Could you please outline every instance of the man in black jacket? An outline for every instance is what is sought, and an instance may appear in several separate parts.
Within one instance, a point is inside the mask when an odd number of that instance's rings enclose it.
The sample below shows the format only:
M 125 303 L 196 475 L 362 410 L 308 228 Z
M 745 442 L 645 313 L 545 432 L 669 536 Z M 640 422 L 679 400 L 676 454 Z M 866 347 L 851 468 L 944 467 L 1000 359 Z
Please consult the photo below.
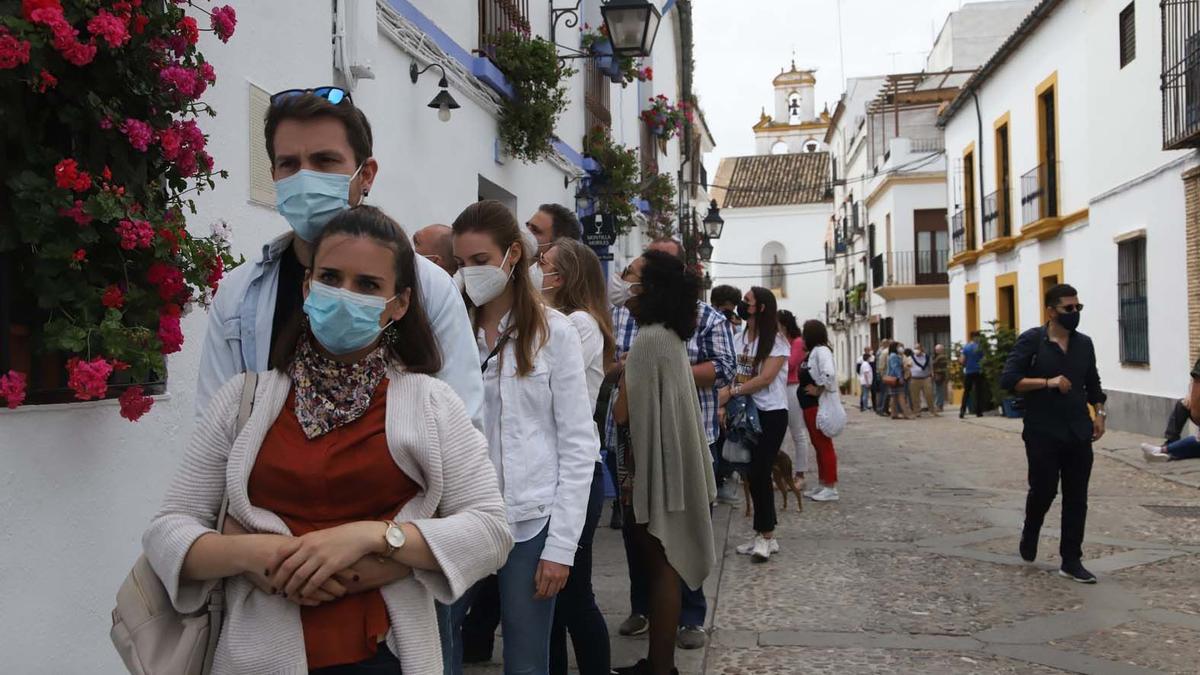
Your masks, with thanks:
M 1061 575 L 1082 583 L 1096 583 L 1096 577 L 1083 567 L 1081 561 L 1087 506 L 1087 492 L 1093 461 L 1092 443 L 1102 437 L 1105 431 L 1105 397 L 1096 367 L 1095 350 L 1090 337 L 1076 331 L 1083 307 L 1074 288 L 1060 283 L 1047 291 L 1044 301 L 1049 321 L 1043 326 L 1023 332 L 1010 353 L 1001 378 L 1002 388 L 1024 395 L 1025 402 L 1024 438 L 1028 463 L 1029 488 L 1020 551 L 1022 558 L 1031 562 L 1036 558 L 1038 539 L 1045 515 L 1054 501 L 1060 480 L 1062 487 Z M 1094 419 L 1089 412 L 1089 404 L 1096 410 Z

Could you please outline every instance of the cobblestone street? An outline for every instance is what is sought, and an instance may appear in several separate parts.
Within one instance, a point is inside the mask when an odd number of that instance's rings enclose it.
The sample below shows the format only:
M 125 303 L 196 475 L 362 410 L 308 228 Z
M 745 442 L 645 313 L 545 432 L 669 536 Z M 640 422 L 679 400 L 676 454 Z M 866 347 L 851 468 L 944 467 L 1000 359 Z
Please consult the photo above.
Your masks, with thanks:
M 1035 566 L 1022 562 L 1015 551 L 1023 509 L 1025 462 L 1019 420 L 939 418 L 895 423 L 851 410 L 851 426 L 838 440 L 842 502 L 806 504 L 802 514 L 793 509 L 782 515 L 778 531 L 783 551 L 763 566 L 733 552 L 751 531 L 741 508 L 719 507 L 714 523 L 724 547 L 719 581 L 707 583 L 712 640 L 707 650 L 679 653 L 680 672 L 725 675 L 783 673 L 1196 673 L 1200 642 L 1200 491 L 1188 485 L 1187 463 L 1171 464 L 1172 481 L 1146 471 L 1130 451 L 1142 437 L 1112 432 L 1097 445 L 1084 562 L 1100 579 L 1098 586 L 1082 586 L 1057 576 L 1058 502 L 1048 517 Z M 644 655 L 645 639 L 614 637 L 628 610 L 625 564 L 619 534 L 605 527 L 598 533 L 597 590 L 613 634 L 613 664 L 625 665 Z M 468 671 L 474 673 L 500 672 L 495 666 Z

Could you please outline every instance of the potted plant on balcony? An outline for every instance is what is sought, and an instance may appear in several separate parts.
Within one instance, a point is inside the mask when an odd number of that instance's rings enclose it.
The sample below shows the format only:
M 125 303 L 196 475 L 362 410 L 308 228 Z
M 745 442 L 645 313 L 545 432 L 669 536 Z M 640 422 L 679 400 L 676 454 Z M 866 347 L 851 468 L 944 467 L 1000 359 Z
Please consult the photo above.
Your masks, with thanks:
M 584 153 L 599 165 L 599 172 L 592 178 L 592 188 L 595 192 L 598 213 L 614 216 L 617 233 L 627 232 L 630 227 L 636 210 L 633 202 L 639 196 L 639 166 L 637 152 L 615 142 L 606 127 L 599 125 L 592 129 L 584 139 Z
M 558 59 L 554 44 L 540 38 L 531 38 L 512 31 L 498 34 L 493 38 L 489 52 L 497 67 L 504 73 L 514 90 L 516 96 L 502 100 L 499 125 L 500 139 L 506 153 L 527 163 L 535 163 L 553 154 L 554 131 L 558 118 L 567 108 L 569 103 L 567 81 L 576 71 Z
M 188 230 L 184 212 L 196 213 L 190 194 L 214 188 L 217 172 L 195 117 L 216 113 L 199 98 L 215 79 L 214 69 L 196 48 L 200 30 L 211 30 L 224 42 L 235 32 L 235 10 L 226 6 L 206 10 L 192 1 L 186 4 L 209 16 L 205 29 L 177 3 L 96 2 L 81 0 L 26 1 L 0 19 L 0 114 L 6 158 L 0 165 L 0 254 L 12 305 L 13 332 L 35 353 L 10 353 L 9 360 L 28 369 L 0 374 L 0 397 L 11 408 L 25 400 L 26 386 L 60 388 L 62 400 L 105 399 L 120 394 L 120 413 L 129 420 L 139 419 L 153 404 L 142 385 L 165 377 L 166 356 L 182 349 L 180 318 L 195 303 L 207 303 L 226 269 L 237 263 L 229 255 L 227 232 L 196 234 Z
M 589 24 L 585 24 L 580 38 L 581 50 L 596 55 L 595 66 L 615 84 L 621 84 L 623 87 L 636 80 L 645 81 L 652 79 L 652 68 L 640 68 L 637 61 L 632 57 L 623 55 L 614 55 L 611 41 L 606 26 L 602 25 L 596 30 L 592 30 Z
M 658 142 L 660 151 L 665 153 L 667 141 L 679 134 L 686 124 L 694 120 L 692 108 L 686 101 L 680 101 L 678 105 L 672 104 L 666 96 L 661 94 L 650 99 L 650 106 L 641 112 L 641 118 L 647 126 L 650 133 Z
M 675 217 L 676 188 L 673 179 L 669 174 L 651 171 L 643 171 L 640 195 L 642 199 L 646 201 L 649 207 L 650 223 L 648 227 L 648 233 L 653 239 L 671 235 L 674 231 L 673 224 Z

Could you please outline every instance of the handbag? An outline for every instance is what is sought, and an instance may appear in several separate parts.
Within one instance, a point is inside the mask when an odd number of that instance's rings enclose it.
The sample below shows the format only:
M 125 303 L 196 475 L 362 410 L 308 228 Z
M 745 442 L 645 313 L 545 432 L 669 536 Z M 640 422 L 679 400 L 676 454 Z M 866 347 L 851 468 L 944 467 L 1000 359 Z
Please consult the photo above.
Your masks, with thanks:
M 888 375 L 883 376 L 883 384 L 889 387 L 894 387 L 899 386 L 901 380 L 897 377 Z
M 844 429 L 847 423 L 847 417 L 838 392 L 824 391 L 819 398 L 819 406 L 816 421 L 816 426 L 822 433 L 831 438 L 838 436 Z
M 224 590 L 222 581 L 216 582 L 203 609 L 187 614 L 175 610 L 165 587 L 143 553 L 139 558 L 117 592 L 116 606 L 112 612 L 113 625 L 109 636 L 129 672 L 134 675 L 207 675 L 211 670 L 224 614 Z M 237 434 L 241 433 L 252 410 L 258 373 L 246 372 L 236 425 Z M 224 495 L 214 529 L 219 533 L 223 528 L 228 506 L 228 496 Z
M 757 444 L 762 431 L 757 409 L 749 396 L 734 397 L 727 405 L 728 427 L 725 443 L 722 448 L 722 459 L 731 464 L 749 464 L 751 460 L 751 448 Z

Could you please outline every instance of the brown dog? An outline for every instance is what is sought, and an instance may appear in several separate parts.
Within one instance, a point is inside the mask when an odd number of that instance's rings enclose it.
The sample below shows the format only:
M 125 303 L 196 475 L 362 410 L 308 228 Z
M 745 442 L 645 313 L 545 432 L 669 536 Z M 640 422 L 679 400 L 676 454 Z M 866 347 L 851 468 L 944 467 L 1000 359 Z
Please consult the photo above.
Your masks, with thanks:
M 800 489 L 795 482 L 792 458 L 786 453 L 781 451 L 777 453 L 772 472 L 772 479 L 775 487 L 783 496 L 783 511 L 788 508 L 789 491 L 796 496 L 797 510 L 803 512 L 803 501 Z M 743 488 L 745 499 L 745 516 L 749 518 L 752 514 L 752 501 L 748 479 L 743 475 Z

